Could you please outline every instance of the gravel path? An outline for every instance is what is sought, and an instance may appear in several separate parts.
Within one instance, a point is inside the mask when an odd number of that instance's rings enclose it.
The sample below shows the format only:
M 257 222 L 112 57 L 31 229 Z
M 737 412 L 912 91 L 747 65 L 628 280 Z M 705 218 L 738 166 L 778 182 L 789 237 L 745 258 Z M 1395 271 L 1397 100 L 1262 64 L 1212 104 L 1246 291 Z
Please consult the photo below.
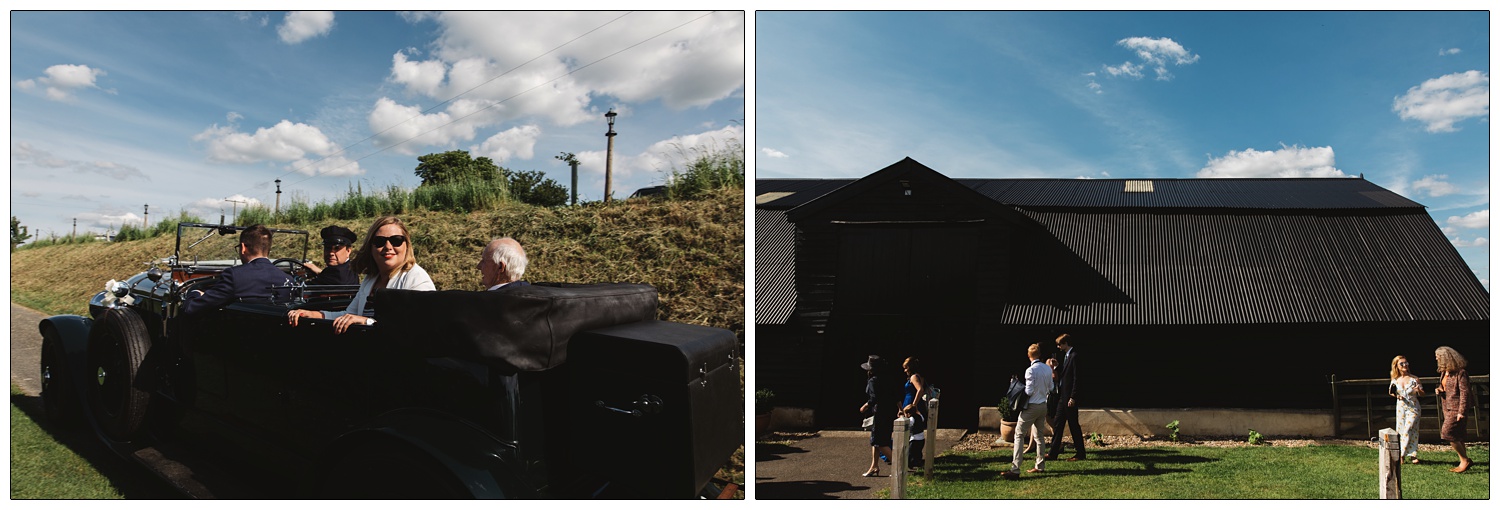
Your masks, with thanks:
M 1248 444 L 1245 437 L 1180 437 L 1180 441 L 1174 442 L 1165 437 L 1103 436 L 1101 445 L 1090 442 L 1087 449 L 1109 449 L 1147 447 L 1173 447 L 1190 446 L 1213 447 L 1245 447 L 1258 446 Z M 1264 447 L 1297 447 L 1329 445 L 1379 447 L 1379 443 L 1367 440 L 1299 437 L 1283 438 L 1271 437 L 1265 439 Z M 968 434 L 951 449 L 961 452 L 979 452 L 993 450 L 1009 450 L 1013 447 L 1007 442 L 997 444 L 1000 434 L 982 432 Z M 1452 447 L 1446 444 L 1431 444 L 1419 443 L 1418 451 L 1451 451 Z M 1471 442 L 1466 445 L 1488 448 L 1488 442 Z M 1066 453 L 1073 451 L 1069 445 L 1062 450 Z

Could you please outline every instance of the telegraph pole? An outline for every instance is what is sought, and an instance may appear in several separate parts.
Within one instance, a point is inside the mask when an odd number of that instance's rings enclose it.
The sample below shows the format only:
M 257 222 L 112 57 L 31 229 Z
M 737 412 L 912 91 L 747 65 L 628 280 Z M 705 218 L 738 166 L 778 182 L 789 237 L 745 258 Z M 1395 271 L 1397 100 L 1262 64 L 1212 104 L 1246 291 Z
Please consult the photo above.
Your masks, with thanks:
M 607 145 L 606 176 L 604 194 L 604 199 L 607 203 L 612 197 L 612 167 L 614 138 L 617 134 L 614 129 L 614 124 L 617 114 L 612 107 L 605 115 L 609 125 L 609 129 L 606 135 L 608 141 Z
M 245 201 L 239 200 L 227 199 L 223 200 L 229 202 L 236 204 L 232 208 L 233 217 L 231 224 L 237 224 L 237 205 L 240 203 L 245 203 Z

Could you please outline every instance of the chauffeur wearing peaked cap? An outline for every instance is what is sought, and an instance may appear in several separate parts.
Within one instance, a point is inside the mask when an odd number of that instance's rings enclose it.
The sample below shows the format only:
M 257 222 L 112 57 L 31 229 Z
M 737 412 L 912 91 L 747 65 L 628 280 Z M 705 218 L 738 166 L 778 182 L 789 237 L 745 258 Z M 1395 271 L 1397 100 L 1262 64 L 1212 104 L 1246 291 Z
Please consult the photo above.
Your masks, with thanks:
M 304 265 L 318 276 L 306 282 L 311 285 L 356 285 L 360 283 L 349 262 L 352 245 L 357 238 L 352 231 L 344 227 L 336 225 L 331 225 L 320 231 L 324 249 L 324 261 L 327 265 L 327 269 L 321 269 L 316 265 L 310 262 Z

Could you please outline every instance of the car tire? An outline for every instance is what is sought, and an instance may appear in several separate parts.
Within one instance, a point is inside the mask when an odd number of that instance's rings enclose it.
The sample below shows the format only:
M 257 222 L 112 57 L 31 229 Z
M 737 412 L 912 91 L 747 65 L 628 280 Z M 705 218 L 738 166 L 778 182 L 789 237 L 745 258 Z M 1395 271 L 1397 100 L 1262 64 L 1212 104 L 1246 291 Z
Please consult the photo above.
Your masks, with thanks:
M 337 461 L 318 489 L 317 497 L 325 499 L 374 499 L 397 500 L 422 499 L 469 499 L 473 497 L 453 475 L 430 456 L 411 446 L 391 440 L 381 440 L 360 445 Z
M 40 396 L 45 417 L 49 425 L 61 429 L 71 429 L 81 424 L 81 411 L 72 376 L 68 371 L 63 347 L 60 336 L 55 329 L 48 327 L 43 330 L 43 338 L 40 363 L 41 389 Z
M 94 326 L 87 352 L 87 365 L 89 369 L 88 401 L 95 418 L 108 436 L 116 440 L 127 441 L 137 436 L 145 421 L 151 398 L 150 393 L 142 384 L 149 379 L 142 374 L 148 367 L 143 363 L 151 346 L 151 338 L 139 313 L 129 308 L 116 308 L 108 311 Z

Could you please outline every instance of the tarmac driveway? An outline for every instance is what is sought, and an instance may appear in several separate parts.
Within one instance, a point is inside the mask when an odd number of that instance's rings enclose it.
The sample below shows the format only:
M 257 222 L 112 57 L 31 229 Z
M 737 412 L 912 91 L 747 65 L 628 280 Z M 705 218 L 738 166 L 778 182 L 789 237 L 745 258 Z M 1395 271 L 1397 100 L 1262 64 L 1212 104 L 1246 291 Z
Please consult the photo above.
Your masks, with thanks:
M 754 499 L 791 499 L 806 500 L 829 499 L 875 499 L 880 489 L 890 489 L 893 483 L 891 466 L 882 465 L 880 477 L 861 477 L 870 464 L 869 432 L 861 430 L 827 430 L 818 432 L 815 436 L 794 441 L 787 445 L 767 443 L 755 444 Z M 964 430 L 944 429 L 936 432 L 935 447 L 939 455 L 953 446 L 962 437 Z

